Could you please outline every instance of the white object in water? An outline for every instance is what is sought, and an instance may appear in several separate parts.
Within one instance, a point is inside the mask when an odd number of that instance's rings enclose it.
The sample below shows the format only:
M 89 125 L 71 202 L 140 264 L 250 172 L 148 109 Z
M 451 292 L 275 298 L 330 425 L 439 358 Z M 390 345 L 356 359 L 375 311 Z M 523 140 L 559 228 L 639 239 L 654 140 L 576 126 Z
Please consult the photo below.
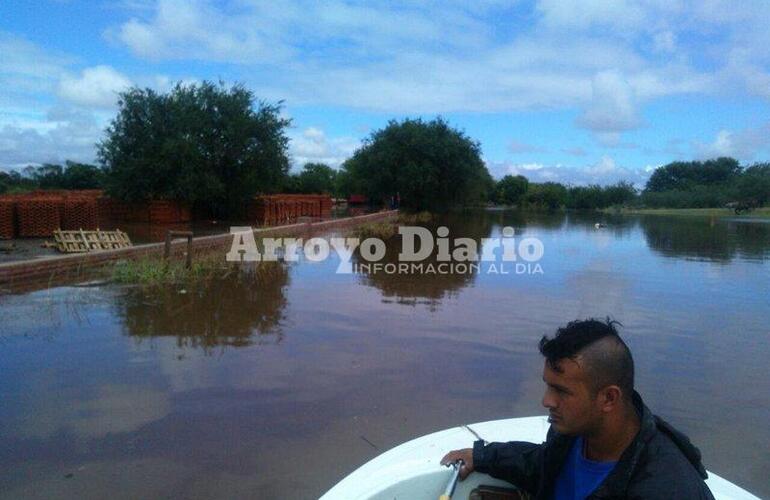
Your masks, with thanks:
M 478 436 L 489 442 L 524 441 L 539 443 L 544 441 L 550 424 L 545 416 L 490 421 L 440 431 L 404 443 L 374 458 L 346 477 L 320 498 L 324 500 L 435 500 L 441 495 L 453 471 L 439 464 L 442 457 L 451 450 L 471 447 Z M 759 500 L 757 497 L 710 471 L 706 482 L 716 500 Z M 452 499 L 466 500 L 471 490 L 481 484 L 511 487 L 510 483 L 495 479 L 485 474 L 474 472 L 464 481 L 458 483 Z

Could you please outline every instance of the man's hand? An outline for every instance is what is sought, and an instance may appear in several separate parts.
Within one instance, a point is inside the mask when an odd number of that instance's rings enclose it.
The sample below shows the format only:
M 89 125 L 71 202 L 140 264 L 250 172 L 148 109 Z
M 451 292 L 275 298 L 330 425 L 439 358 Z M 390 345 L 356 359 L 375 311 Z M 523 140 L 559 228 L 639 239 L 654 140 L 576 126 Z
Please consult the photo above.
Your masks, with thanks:
M 473 452 L 472 448 L 467 448 L 465 449 L 455 450 L 448 453 L 441 459 L 441 465 L 448 465 L 457 462 L 457 460 L 463 460 L 463 466 L 461 467 L 459 476 L 460 480 L 464 480 L 474 469 L 473 460 Z

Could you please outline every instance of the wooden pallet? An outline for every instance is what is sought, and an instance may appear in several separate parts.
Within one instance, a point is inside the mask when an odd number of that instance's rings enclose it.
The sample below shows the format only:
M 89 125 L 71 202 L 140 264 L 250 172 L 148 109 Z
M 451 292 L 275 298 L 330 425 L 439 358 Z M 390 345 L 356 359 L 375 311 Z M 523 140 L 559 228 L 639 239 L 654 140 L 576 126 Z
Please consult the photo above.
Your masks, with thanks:
M 111 231 L 88 231 L 82 230 L 54 230 L 54 237 L 57 248 L 60 252 L 67 253 L 83 253 L 95 250 L 118 249 L 132 246 L 131 242 L 127 234 L 119 230 Z

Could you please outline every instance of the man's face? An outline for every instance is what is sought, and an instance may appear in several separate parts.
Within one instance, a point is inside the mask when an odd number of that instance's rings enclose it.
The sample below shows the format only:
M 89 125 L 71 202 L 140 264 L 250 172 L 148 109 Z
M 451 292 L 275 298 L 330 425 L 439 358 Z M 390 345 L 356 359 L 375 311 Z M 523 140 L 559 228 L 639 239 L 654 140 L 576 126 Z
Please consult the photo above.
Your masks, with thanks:
M 544 363 L 543 378 L 547 386 L 542 401 L 543 406 L 549 410 L 549 421 L 558 433 L 569 435 L 585 435 L 590 433 L 597 427 L 597 423 L 600 416 L 596 403 L 596 399 L 589 387 L 588 375 L 580 365 L 580 360 L 565 359 L 558 362 L 559 371 L 555 370 L 546 362 Z

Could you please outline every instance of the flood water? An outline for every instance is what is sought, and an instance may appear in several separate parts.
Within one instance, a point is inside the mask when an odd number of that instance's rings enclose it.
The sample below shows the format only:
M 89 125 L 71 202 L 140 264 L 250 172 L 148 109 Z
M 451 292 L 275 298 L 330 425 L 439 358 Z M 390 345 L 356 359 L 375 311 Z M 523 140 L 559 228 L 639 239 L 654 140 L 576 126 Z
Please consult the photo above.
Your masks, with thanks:
M 757 220 L 499 212 L 474 212 L 449 216 L 450 237 L 498 237 L 503 226 L 514 226 L 518 237 L 533 236 L 543 241 L 542 274 L 491 274 L 487 271 L 444 275 L 336 274 L 337 260 L 280 264 L 259 275 L 245 272 L 190 289 L 144 289 L 130 286 L 68 287 L 0 298 L 0 498 L 315 498 L 367 460 L 404 441 L 439 429 L 486 420 L 542 414 L 542 361 L 536 349 L 539 337 L 576 318 L 611 316 L 625 324 L 622 333 L 636 358 L 637 388 L 650 408 L 686 433 L 703 452 L 705 467 L 762 497 L 770 497 L 770 362 L 770 222 Z M 396 241 L 385 259 L 395 262 Z

